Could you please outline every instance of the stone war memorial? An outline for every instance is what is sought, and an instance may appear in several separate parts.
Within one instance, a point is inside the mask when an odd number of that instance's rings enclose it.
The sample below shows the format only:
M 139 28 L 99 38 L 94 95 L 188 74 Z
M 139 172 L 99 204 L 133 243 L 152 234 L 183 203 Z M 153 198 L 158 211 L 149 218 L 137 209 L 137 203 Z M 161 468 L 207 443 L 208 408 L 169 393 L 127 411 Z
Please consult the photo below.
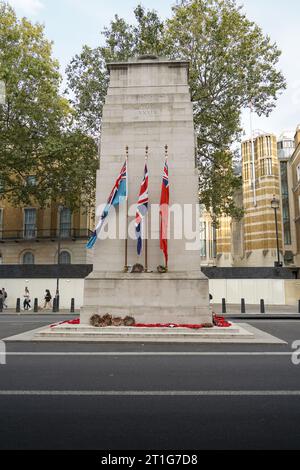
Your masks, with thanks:
M 196 149 L 193 119 L 193 109 L 188 82 L 189 63 L 185 61 L 173 61 L 151 56 L 143 56 L 124 63 L 109 63 L 110 80 L 102 119 L 100 168 L 97 175 L 96 229 L 86 247 L 93 250 L 93 272 L 85 279 L 84 302 L 79 319 L 64 322 L 11 338 L 15 341 L 59 341 L 176 342 L 283 343 L 279 340 L 247 325 L 229 323 L 224 319 L 213 315 L 209 303 L 209 282 L 200 269 L 198 172 L 196 165 Z
M 188 82 L 189 63 L 185 61 L 171 61 L 151 56 L 144 56 L 125 63 L 109 63 L 110 81 L 103 112 L 100 167 L 97 178 L 97 207 L 105 202 L 124 160 L 126 147 L 128 147 L 128 205 L 120 205 L 116 212 L 123 212 L 136 205 L 145 164 L 145 148 L 148 153 L 149 197 L 149 214 L 144 224 L 148 230 L 149 239 L 143 249 L 148 251 L 146 263 L 144 253 L 138 257 L 135 237 L 129 234 L 127 243 L 126 237 L 98 240 L 94 247 L 93 260 L 93 273 L 85 280 L 84 305 L 81 315 L 81 324 L 88 324 L 92 314 L 131 315 L 139 322 L 156 323 L 212 323 L 212 316 L 209 310 L 209 294 L 208 281 L 200 269 L 200 250 L 196 240 L 185 239 L 185 229 L 179 239 L 174 239 L 174 221 L 170 220 L 168 247 L 169 263 L 167 272 L 159 274 L 157 267 L 162 264 L 163 257 L 159 239 L 159 224 L 154 222 L 152 206 L 159 207 L 166 148 L 168 153 L 170 200 L 170 206 L 178 206 L 184 226 L 186 216 L 190 219 L 186 225 L 193 225 L 195 234 L 199 233 L 197 221 L 198 197 L 198 175 L 195 163 L 195 139 L 192 105 Z M 132 266 L 139 263 L 144 265 L 144 272 L 132 273 L 125 264 Z M 129 215 L 129 222 L 134 221 L 135 210 Z M 114 218 L 109 216 L 108 226 Z

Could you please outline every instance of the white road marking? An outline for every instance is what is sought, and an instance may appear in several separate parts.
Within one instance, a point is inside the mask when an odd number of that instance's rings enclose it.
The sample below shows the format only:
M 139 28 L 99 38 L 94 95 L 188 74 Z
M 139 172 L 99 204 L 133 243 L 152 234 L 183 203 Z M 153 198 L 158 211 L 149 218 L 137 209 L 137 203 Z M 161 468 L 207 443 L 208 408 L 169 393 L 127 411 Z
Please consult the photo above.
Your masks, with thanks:
M 6 355 L 16 357 L 44 356 L 49 357 L 53 356 L 86 357 L 94 356 L 97 357 L 128 357 L 163 356 L 170 357 L 174 356 L 177 357 L 186 356 L 193 357 L 222 356 L 220 357 L 229 356 L 268 356 L 270 357 L 279 356 L 285 357 L 292 356 L 293 352 L 29 352 L 23 351 L 25 352 L 7 352 Z
M 291 391 L 289 390 L 233 390 L 185 391 L 134 391 L 118 391 L 114 390 L 110 391 L 95 391 L 53 390 L 2 390 L 0 392 L 0 396 L 47 396 L 49 397 L 54 396 L 63 397 L 61 396 L 88 397 L 150 397 L 154 396 L 161 397 L 179 397 L 183 396 L 198 397 L 294 397 L 300 397 L 300 390 Z

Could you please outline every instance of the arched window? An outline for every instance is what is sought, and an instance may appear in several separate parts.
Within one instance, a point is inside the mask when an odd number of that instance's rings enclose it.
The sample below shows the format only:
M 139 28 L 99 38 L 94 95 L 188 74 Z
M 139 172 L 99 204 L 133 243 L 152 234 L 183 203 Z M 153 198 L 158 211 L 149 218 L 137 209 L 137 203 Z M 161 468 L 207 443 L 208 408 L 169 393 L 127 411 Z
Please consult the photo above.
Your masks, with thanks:
M 34 265 L 35 263 L 35 258 L 33 253 L 31 252 L 25 252 L 23 255 L 23 264 L 26 265 Z
M 60 254 L 60 264 L 71 264 L 71 257 L 70 253 L 66 251 L 62 251 Z

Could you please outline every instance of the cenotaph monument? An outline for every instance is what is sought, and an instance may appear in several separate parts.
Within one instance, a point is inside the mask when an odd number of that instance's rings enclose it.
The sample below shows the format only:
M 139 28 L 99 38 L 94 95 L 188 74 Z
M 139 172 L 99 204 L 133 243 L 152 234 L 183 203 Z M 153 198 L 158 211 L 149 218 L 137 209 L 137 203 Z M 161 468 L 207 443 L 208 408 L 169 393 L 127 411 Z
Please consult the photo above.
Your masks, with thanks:
M 193 110 L 188 82 L 189 62 L 168 60 L 151 56 L 143 56 L 124 63 L 109 63 L 110 80 L 103 112 L 100 166 L 97 177 L 97 206 L 104 205 L 123 164 L 128 146 L 128 204 L 120 205 L 117 211 L 129 210 L 129 222 L 134 224 L 135 210 L 131 207 L 136 207 L 145 164 L 145 148 L 148 147 L 149 200 L 149 215 L 148 222 L 152 235 L 147 242 L 147 272 L 136 273 L 124 270 L 124 237 L 98 240 L 93 250 L 93 271 L 85 281 L 84 296 L 84 305 L 81 312 L 81 324 L 88 325 L 92 314 L 126 316 L 133 316 L 138 323 L 212 323 L 212 316 L 209 309 L 209 293 L 208 280 L 200 270 L 200 254 L 199 243 L 186 237 L 184 229 L 182 237 L 175 237 L 174 219 L 170 213 L 169 263 L 167 272 L 158 272 L 157 267 L 163 264 L 163 254 L 160 249 L 159 223 L 155 226 L 151 207 L 160 203 L 166 145 L 168 149 L 170 208 L 177 206 L 183 213 L 183 225 L 193 225 L 196 239 L 201 236 L 198 229 L 198 175 L 195 163 L 195 137 L 193 121 Z M 143 256 L 137 256 L 136 240 L 129 236 L 127 244 L 127 265 L 143 264 Z M 113 220 L 108 217 L 108 224 Z

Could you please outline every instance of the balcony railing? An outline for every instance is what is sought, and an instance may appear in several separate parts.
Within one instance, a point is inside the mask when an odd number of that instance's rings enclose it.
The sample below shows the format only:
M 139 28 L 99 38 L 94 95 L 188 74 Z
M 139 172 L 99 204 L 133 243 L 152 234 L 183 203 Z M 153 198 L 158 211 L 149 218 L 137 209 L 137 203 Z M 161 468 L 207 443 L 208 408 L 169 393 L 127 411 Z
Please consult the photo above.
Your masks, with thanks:
M 37 229 L 34 227 L 26 227 L 22 230 L 6 230 L 0 231 L 0 244 L 8 241 L 13 241 L 17 242 L 22 241 L 56 241 L 60 238 L 62 240 L 85 240 L 89 239 L 92 234 L 92 231 L 88 229 L 70 229 L 66 230 L 64 229 L 59 232 L 59 230 L 44 229 L 42 230 Z

